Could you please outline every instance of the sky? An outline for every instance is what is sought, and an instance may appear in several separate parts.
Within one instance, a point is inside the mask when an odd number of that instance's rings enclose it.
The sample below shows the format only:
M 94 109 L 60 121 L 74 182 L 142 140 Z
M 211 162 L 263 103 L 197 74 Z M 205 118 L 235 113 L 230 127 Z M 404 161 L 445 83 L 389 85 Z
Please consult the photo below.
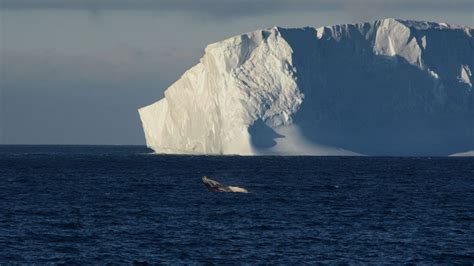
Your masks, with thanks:
M 474 1 L 456 0 L 314 0 L 118 0 L 0 0 L 0 144 L 79 144 L 144 145 L 145 141 L 137 109 L 161 99 L 165 89 L 179 78 L 187 69 L 198 63 L 206 45 L 242 33 L 275 26 L 289 27 L 318 26 L 369 21 L 387 17 L 445 22 L 453 24 L 474 24 Z

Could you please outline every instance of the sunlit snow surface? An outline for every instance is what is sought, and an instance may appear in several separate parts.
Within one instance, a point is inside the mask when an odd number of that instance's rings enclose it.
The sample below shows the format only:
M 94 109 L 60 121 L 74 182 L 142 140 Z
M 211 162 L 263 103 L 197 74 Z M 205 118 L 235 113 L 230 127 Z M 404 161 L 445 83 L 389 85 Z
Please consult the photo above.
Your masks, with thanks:
M 474 94 L 472 88 L 472 73 L 474 57 L 474 28 L 470 26 L 454 26 L 438 23 L 385 19 L 367 23 L 331 26 L 332 27 L 287 29 L 276 27 L 240 35 L 208 46 L 199 64 L 189 70 L 165 92 L 165 98 L 139 110 L 148 146 L 160 153 L 196 154 L 287 155 L 447 155 L 474 149 Z

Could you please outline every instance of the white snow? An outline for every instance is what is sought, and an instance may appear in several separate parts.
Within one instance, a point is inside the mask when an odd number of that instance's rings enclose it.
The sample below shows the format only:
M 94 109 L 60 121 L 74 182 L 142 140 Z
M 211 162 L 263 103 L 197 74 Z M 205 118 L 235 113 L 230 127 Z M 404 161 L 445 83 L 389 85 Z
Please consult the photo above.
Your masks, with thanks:
M 474 62 L 472 27 L 391 19 L 386 19 L 366 23 L 342 25 L 328 27 L 287 29 L 277 27 L 251 32 L 209 45 L 199 63 L 184 73 L 182 77 L 167 89 L 163 99 L 139 110 L 148 146 L 158 153 L 200 154 L 281 155 L 415 155 L 419 154 L 448 155 L 454 150 L 474 149 L 474 95 L 471 89 L 471 69 Z
M 426 36 L 422 36 L 421 39 L 421 44 L 424 50 L 425 48 L 426 50 Z
M 466 65 L 462 65 L 461 68 L 461 72 L 459 78 L 460 82 L 462 82 L 466 84 L 470 87 L 472 87 L 471 79 L 472 75 L 470 68 Z
M 471 151 L 463 152 L 452 154 L 449 156 L 454 157 L 474 157 L 474 150 Z

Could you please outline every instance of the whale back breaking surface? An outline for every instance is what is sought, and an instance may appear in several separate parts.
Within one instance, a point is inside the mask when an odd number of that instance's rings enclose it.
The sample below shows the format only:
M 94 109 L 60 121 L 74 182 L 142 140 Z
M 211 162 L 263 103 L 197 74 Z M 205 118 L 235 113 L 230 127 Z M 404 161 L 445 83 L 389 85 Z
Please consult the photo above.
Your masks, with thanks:
M 213 180 L 206 176 L 202 176 L 202 180 L 207 189 L 212 192 L 225 192 L 244 193 L 248 193 L 247 189 L 235 186 L 225 186 L 214 180 Z
M 260 155 L 265 154 L 294 155 L 446 155 L 467 150 L 474 150 L 474 93 L 472 87 L 472 71 L 474 60 L 474 29 L 469 26 L 454 26 L 438 23 L 386 19 L 365 23 L 340 25 L 328 27 L 287 29 L 276 27 L 240 35 L 208 46 L 200 62 L 189 70 L 165 92 L 165 98 L 139 110 L 148 146 L 158 153 Z

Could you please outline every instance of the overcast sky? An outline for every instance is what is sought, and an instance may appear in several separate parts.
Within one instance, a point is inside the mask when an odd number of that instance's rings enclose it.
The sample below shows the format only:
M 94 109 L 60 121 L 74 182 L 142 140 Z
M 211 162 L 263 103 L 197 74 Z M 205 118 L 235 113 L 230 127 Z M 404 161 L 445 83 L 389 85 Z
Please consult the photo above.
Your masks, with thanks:
M 240 33 L 278 25 L 283 27 L 318 26 L 368 21 L 380 18 L 389 17 L 446 22 L 454 24 L 474 24 L 474 1 L 454 0 L 406 0 L 392 1 L 370 0 L 310 0 L 293 1 L 271 0 L 57 0 L 0 0 L 0 144 L 145 144 L 137 111 L 139 107 L 150 104 L 163 97 L 163 91 L 187 69 L 198 62 L 206 45 Z

